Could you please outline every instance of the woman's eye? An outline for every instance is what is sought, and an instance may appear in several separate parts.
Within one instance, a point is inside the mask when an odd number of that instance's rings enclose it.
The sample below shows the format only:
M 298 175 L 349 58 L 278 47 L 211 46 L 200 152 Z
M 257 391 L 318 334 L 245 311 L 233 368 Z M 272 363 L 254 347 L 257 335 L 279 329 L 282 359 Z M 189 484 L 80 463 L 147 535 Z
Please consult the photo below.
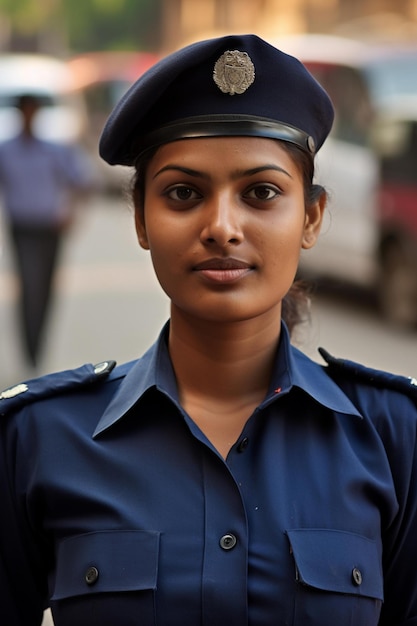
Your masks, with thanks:
M 201 198 L 201 195 L 197 193 L 194 189 L 186 186 L 178 186 L 173 188 L 172 188 L 167 192 L 167 196 L 171 199 L 179 201 L 183 201 L 194 200 Z
M 247 192 L 245 196 L 251 199 L 260 200 L 262 201 L 274 199 L 281 192 L 275 187 L 264 185 L 259 185 L 254 187 Z

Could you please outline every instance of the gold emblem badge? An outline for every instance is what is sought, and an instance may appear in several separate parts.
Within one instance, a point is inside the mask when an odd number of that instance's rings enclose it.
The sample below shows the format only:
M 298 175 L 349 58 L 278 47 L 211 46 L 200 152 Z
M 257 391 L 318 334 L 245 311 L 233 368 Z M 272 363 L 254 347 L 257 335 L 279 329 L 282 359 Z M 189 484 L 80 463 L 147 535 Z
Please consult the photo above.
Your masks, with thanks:
M 255 77 L 255 73 L 254 66 L 248 54 L 237 50 L 232 51 L 226 51 L 217 61 L 214 67 L 213 76 L 214 81 L 223 93 L 227 93 L 231 95 L 240 94 L 244 93 L 254 81 Z
M 20 384 L 5 390 L 4 391 L 0 393 L 0 400 L 10 399 L 27 391 L 29 387 L 25 384 Z

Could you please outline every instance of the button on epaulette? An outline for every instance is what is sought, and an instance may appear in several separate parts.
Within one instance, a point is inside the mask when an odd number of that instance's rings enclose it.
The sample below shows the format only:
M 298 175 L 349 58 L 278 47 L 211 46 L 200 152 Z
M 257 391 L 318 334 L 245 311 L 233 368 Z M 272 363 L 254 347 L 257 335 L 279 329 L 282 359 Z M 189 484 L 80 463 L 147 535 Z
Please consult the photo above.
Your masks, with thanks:
M 68 370 L 51 374 L 19 384 L 6 389 L 0 393 L 0 415 L 3 415 L 24 405 L 42 399 L 58 395 L 72 390 L 78 388 L 96 383 L 100 380 L 107 378 L 116 365 L 116 361 L 104 361 L 95 365 L 88 364 L 72 370 Z
M 413 397 L 417 398 L 417 378 L 398 375 L 376 369 L 370 368 L 350 360 L 337 358 L 333 356 L 323 348 L 318 348 L 319 352 L 328 365 L 330 371 L 336 373 L 367 383 L 379 388 L 384 388 L 399 391 Z

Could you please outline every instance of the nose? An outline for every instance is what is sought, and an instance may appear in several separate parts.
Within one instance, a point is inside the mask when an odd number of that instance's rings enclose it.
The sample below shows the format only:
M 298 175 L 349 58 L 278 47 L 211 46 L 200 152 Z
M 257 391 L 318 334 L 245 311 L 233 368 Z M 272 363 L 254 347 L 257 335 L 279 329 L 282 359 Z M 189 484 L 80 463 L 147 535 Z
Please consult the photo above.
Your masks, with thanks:
M 220 195 L 213 198 L 207 203 L 204 211 L 203 226 L 201 232 L 201 241 L 206 244 L 217 244 L 220 246 L 225 246 L 229 244 L 238 244 L 243 240 L 242 219 L 242 210 L 232 198 L 228 195 Z

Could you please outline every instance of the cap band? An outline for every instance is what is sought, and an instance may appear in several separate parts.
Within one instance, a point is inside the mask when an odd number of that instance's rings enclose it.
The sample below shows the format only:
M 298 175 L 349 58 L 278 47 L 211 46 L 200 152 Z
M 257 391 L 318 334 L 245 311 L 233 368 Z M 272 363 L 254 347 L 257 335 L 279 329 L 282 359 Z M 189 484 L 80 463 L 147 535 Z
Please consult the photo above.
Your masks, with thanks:
M 224 115 L 218 114 L 182 119 L 158 128 L 142 138 L 134 148 L 134 155 L 139 156 L 150 149 L 155 148 L 165 143 L 183 139 L 228 136 L 244 136 L 259 137 L 282 140 L 296 144 L 305 151 L 314 154 L 315 147 L 313 138 L 303 131 L 290 125 L 266 118 L 244 115 Z

